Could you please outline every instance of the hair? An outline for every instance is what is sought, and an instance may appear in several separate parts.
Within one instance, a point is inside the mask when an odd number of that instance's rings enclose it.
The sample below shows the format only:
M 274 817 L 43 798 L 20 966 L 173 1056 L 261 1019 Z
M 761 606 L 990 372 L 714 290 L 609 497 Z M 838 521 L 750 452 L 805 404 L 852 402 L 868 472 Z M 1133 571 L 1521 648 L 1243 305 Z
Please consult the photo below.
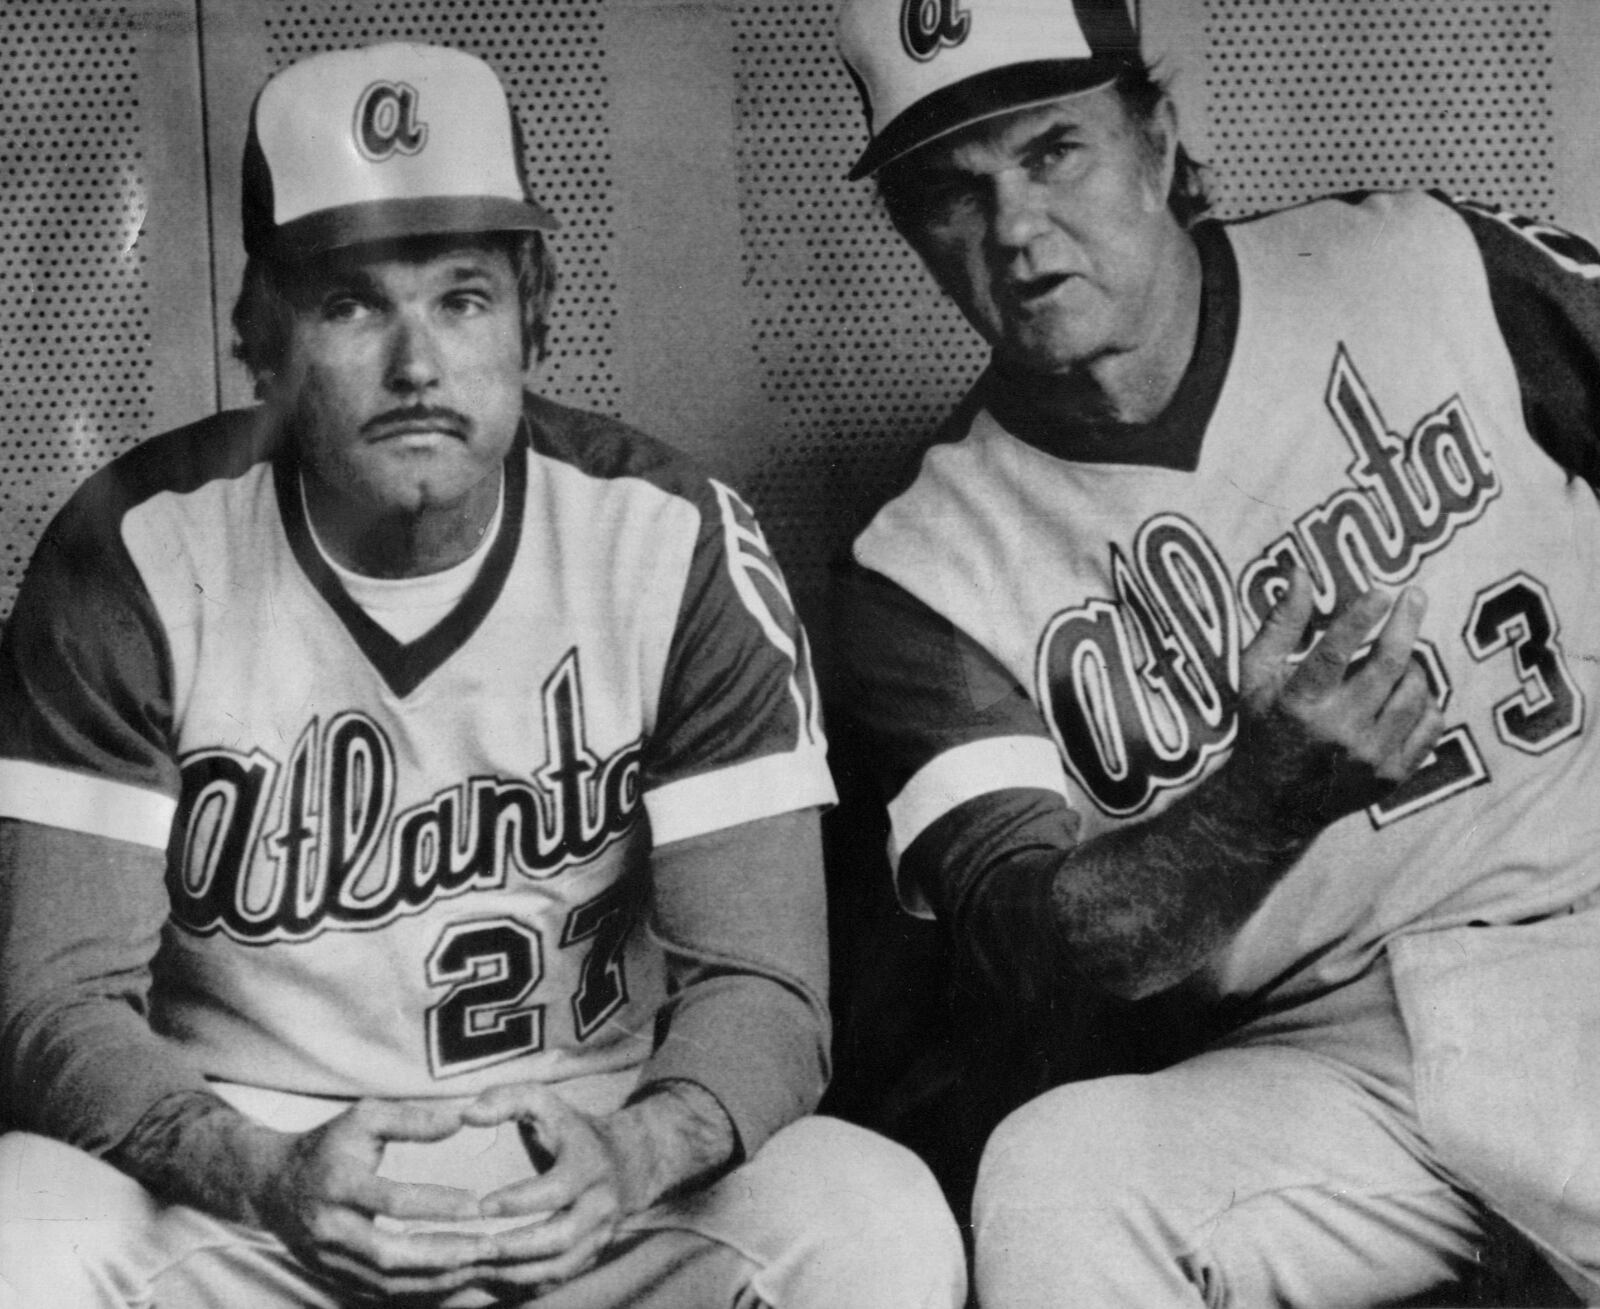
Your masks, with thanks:
M 1156 112 L 1169 95 L 1167 82 L 1141 59 L 1135 59 L 1119 75 L 1113 85 L 1150 161 L 1159 164 L 1163 145 L 1156 132 Z M 914 229 L 922 201 L 916 178 L 915 160 L 922 153 L 920 148 L 884 166 L 876 176 L 877 192 L 893 224 L 904 234 Z M 1206 188 L 1203 170 L 1179 141 L 1175 151 L 1173 175 L 1167 198 L 1167 209 L 1185 229 L 1209 211 L 1211 204 Z
M 231 353 L 248 368 L 260 398 L 269 379 L 283 369 L 289 348 L 298 297 L 303 297 L 305 285 L 317 276 L 317 261 L 291 262 L 253 256 L 248 259 L 231 317 L 236 337 Z M 521 233 L 487 233 L 481 239 L 506 251 L 515 274 L 520 308 L 524 364 L 548 358 L 548 312 L 557 281 L 555 261 L 541 231 Z

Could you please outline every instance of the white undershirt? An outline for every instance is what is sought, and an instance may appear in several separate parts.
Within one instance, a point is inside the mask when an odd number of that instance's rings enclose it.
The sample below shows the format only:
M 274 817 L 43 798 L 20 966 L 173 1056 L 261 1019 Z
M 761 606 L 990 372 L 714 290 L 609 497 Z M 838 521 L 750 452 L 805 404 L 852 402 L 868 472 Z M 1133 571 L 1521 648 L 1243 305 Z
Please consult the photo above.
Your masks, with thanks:
M 349 596 L 380 626 L 402 643 L 410 643 L 432 629 L 452 611 L 468 591 L 481 570 L 500 527 L 503 514 L 505 489 L 502 475 L 494 513 L 477 546 L 464 560 L 439 572 L 405 578 L 375 578 L 346 569 L 331 556 L 318 537 L 307 506 L 303 511 L 313 542 Z M 303 479 L 300 493 L 305 507 Z

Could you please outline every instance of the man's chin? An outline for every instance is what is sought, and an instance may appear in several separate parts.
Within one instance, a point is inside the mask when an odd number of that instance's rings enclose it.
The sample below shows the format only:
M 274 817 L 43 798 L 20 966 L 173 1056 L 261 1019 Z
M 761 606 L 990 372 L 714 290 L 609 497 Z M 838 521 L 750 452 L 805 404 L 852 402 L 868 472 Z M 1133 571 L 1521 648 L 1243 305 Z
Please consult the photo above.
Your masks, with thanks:
M 469 458 L 458 442 L 411 442 L 409 437 L 405 443 L 386 445 L 379 460 L 369 467 L 368 490 L 372 500 L 397 512 L 418 511 L 434 506 L 445 506 L 465 499 L 479 482 L 493 475 L 497 467 Z
M 1043 339 L 1030 339 L 1009 343 L 997 352 L 999 361 L 1007 372 L 1045 377 L 1065 377 L 1079 374 L 1096 354 L 1085 341 L 1054 336 Z

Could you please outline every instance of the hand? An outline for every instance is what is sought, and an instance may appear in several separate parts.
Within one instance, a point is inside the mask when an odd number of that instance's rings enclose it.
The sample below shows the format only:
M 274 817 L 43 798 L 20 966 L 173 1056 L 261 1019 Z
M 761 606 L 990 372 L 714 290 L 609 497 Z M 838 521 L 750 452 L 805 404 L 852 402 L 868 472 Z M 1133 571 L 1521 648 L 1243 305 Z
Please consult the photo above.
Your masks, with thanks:
M 1313 589 L 1304 569 L 1295 568 L 1288 591 L 1242 655 L 1240 732 L 1234 758 L 1239 769 L 1270 798 L 1275 816 L 1288 827 L 1313 832 L 1380 799 L 1413 772 L 1431 750 L 1442 729 L 1442 718 L 1420 663 L 1412 658 L 1427 598 L 1419 588 L 1407 587 L 1396 597 L 1373 588 L 1336 614 L 1319 641 L 1296 667 L 1289 659 L 1302 641 L 1314 611 Z M 1356 661 L 1378 622 L 1383 621 L 1368 659 Z
M 481 1200 L 481 1212 L 485 1217 L 525 1216 L 535 1220 L 495 1235 L 495 1268 L 482 1280 L 485 1285 L 535 1292 L 541 1287 L 564 1282 L 592 1267 L 614 1238 L 622 1219 L 650 1204 L 642 1182 L 643 1160 L 636 1155 L 641 1142 L 619 1128 L 626 1110 L 603 1120 L 574 1109 L 542 1083 L 520 1081 L 487 1090 L 463 1110 L 463 1122 L 485 1128 L 515 1120 L 540 1176 L 499 1189 Z
M 455 1188 L 390 1180 L 377 1175 L 386 1141 L 437 1141 L 451 1136 L 462 1124 L 460 1104 L 363 1100 L 315 1130 L 288 1138 L 281 1157 L 274 1162 L 258 1206 L 261 1223 L 280 1237 L 301 1262 L 351 1291 L 381 1298 L 401 1296 L 435 1300 L 475 1279 L 475 1265 L 494 1256 L 494 1246 L 482 1235 L 434 1230 L 398 1232 L 380 1227 L 377 1217 L 445 1223 L 479 1217 L 478 1197 Z

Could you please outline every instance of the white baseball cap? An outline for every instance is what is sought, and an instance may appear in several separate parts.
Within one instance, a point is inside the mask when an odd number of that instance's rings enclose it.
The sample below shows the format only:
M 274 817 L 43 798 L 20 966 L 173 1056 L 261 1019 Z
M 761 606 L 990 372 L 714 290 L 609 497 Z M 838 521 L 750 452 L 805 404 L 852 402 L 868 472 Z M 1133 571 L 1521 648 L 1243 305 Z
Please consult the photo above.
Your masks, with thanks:
M 301 257 L 367 241 L 435 234 L 556 229 L 556 219 L 532 198 L 526 183 L 518 124 L 499 78 L 483 60 L 460 50 L 420 44 L 389 43 L 310 56 L 277 73 L 264 86 L 253 104 L 243 164 L 243 228 L 246 251 L 254 257 Z
M 922 145 L 976 121 L 1109 84 L 1139 60 L 1137 35 L 1125 0 L 841 0 L 838 37 L 841 54 L 863 100 L 871 141 L 849 174 L 851 181 L 864 177 Z

